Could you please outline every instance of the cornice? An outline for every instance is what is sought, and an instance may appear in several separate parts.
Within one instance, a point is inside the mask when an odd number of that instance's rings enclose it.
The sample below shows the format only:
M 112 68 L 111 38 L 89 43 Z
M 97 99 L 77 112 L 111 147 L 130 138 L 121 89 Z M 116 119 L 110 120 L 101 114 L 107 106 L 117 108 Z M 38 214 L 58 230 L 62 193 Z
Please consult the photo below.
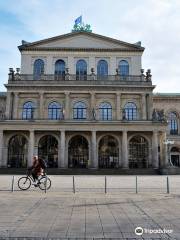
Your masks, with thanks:
M 141 52 L 145 51 L 141 49 L 123 48 L 71 48 L 53 47 L 30 47 L 22 46 L 20 49 L 20 51 L 52 51 L 56 51 L 63 52 L 61 51 L 68 52 L 66 51 L 73 52 Z

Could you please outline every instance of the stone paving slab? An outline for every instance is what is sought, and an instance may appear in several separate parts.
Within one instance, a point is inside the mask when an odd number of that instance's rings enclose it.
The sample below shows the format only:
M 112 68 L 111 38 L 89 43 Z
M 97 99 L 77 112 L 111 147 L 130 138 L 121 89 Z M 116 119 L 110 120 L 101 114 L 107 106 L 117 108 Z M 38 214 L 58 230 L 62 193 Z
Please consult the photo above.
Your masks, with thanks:
M 52 183 L 52 189 L 46 193 L 36 188 L 32 188 L 28 191 L 17 191 L 17 181 L 20 176 L 15 176 L 15 191 L 11 193 L 11 183 L 12 175 L 0 176 L 0 239 L 21 239 L 25 238 L 34 239 L 99 239 L 180 239 L 180 176 L 170 176 L 170 194 L 165 194 L 166 190 L 166 176 L 138 176 L 138 194 L 135 194 L 135 176 L 107 176 L 108 193 L 104 194 L 104 176 L 75 176 L 76 189 L 76 193 L 73 195 L 72 182 L 72 176 L 50 176 Z M 145 229 L 164 230 L 173 230 L 173 233 L 145 233 Z M 135 227 L 142 227 L 144 230 L 144 234 L 138 237 L 135 233 Z
M 180 239 L 180 195 L 168 194 L 151 194 L 147 193 L 141 194 L 128 193 L 118 194 L 90 193 L 69 193 L 49 192 L 45 193 L 37 189 L 34 191 L 30 191 L 24 192 L 20 191 L 10 192 L 0 192 L 0 239 L 23 238 L 28 238 L 33 239 L 40 238 L 49 239 L 51 238 L 58 239 L 62 238 L 67 239 L 124 239 Z M 160 229 L 173 230 L 171 234 L 165 233 L 146 233 L 138 237 L 135 233 L 135 227 L 141 227 L 144 229 Z

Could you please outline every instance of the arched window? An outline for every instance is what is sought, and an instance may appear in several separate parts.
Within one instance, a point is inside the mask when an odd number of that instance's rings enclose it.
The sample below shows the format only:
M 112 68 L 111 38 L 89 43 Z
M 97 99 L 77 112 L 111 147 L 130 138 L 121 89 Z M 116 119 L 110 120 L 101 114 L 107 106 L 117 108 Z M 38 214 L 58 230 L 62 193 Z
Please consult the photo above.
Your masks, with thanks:
M 177 116 L 175 112 L 170 112 L 168 116 L 169 120 L 169 125 L 168 123 L 169 126 L 170 134 L 174 134 L 174 135 L 178 134 L 178 121 Z
M 108 65 L 107 61 L 103 60 L 101 60 L 98 62 L 97 69 L 97 74 L 98 78 L 103 78 L 107 76 L 108 74 Z
M 65 62 L 62 60 L 57 60 L 55 64 L 55 79 L 58 80 L 64 80 L 65 76 Z
M 34 66 L 34 70 L 33 74 L 34 76 L 34 80 L 40 80 L 41 75 L 44 73 L 44 61 L 41 59 L 37 59 L 36 61 L 35 59 Z
M 119 72 L 121 76 L 128 76 L 129 74 L 129 65 L 127 61 L 125 60 L 121 60 L 119 63 Z
M 87 109 L 86 104 L 83 102 L 78 102 L 74 104 L 73 109 L 73 119 L 86 119 L 86 115 Z
M 87 80 L 87 65 L 86 61 L 81 59 L 82 60 L 78 60 L 76 64 L 76 80 Z
M 55 102 L 53 102 L 49 104 L 48 109 L 48 119 L 55 120 L 62 119 L 63 116 L 62 111 L 62 107 L 59 103 Z
M 132 102 L 127 102 L 129 103 L 125 104 L 123 112 L 123 119 L 126 120 L 124 119 L 129 120 L 137 120 L 137 108 L 136 104 Z
M 99 107 L 99 119 L 102 120 L 112 120 L 112 108 L 111 104 L 107 103 L 101 103 Z
M 25 103 L 24 102 L 22 114 L 22 119 L 33 119 L 34 117 L 34 113 L 35 107 L 33 102 L 29 101 Z

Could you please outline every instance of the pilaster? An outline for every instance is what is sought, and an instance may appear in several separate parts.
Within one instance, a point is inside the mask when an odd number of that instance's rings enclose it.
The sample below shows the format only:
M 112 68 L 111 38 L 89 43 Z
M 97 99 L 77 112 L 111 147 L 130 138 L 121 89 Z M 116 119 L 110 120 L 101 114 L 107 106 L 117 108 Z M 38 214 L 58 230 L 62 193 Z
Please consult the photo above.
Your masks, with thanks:
M 59 153 L 60 154 L 58 154 L 60 158 L 59 157 L 58 167 L 63 168 L 69 167 L 68 166 L 68 165 L 65 160 L 65 131 L 63 130 L 61 130 L 60 142 Z
M 69 112 L 70 108 L 69 110 L 70 106 L 70 92 L 65 92 L 65 110 L 64 115 L 65 115 L 64 117 L 67 121 L 70 117 L 70 110 Z
M 144 94 L 142 94 L 142 119 L 145 120 L 147 119 L 146 108 L 146 95 Z
M 7 95 L 6 100 L 6 112 L 5 113 L 6 119 L 11 119 L 11 101 L 12 93 L 8 91 L 6 95 Z
M 3 139 L 4 141 L 3 136 L 3 130 L 0 130 L 0 166 L 1 168 L 4 164 L 3 163 L 3 152 L 4 143 Z
M 43 105 L 44 101 L 44 92 L 40 92 L 39 95 L 39 108 L 40 106 L 39 111 L 39 115 L 40 119 L 43 119 L 44 118 L 43 113 L 44 115 L 44 109 Z
M 34 153 L 34 130 L 30 130 L 29 139 L 28 154 L 28 166 L 31 166 L 32 164 Z
M 127 139 L 127 131 L 123 131 L 122 134 L 122 167 L 124 168 L 128 168 L 129 164 L 128 163 L 128 148 L 127 144 L 128 146 Z
M 121 108 L 120 110 L 121 106 L 120 105 L 121 93 L 117 92 L 116 95 L 116 120 L 121 120 Z
M 98 168 L 98 164 L 97 149 L 97 142 L 96 135 L 96 131 L 92 131 L 92 152 L 91 150 L 92 155 L 92 159 L 91 166 L 94 168 Z
M 157 131 L 153 131 L 152 140 L 152 155 L 153 159 L 152 160 L 152 164 L 153 168 L 159 168 L 159 164 L 158 153 L 158 133 Z
M 18 118 L 17 114 L 18 116 L 18 107 L 19 93 L 15 92 L 14 93 L 13 109 L 13 119 L 17 119 Z

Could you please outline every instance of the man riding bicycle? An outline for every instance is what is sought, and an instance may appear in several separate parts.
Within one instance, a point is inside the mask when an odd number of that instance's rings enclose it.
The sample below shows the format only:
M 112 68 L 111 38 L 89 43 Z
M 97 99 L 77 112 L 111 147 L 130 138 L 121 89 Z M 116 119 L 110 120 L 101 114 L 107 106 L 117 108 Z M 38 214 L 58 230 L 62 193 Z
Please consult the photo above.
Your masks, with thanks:
M 34 186 L 38 186 L 39 182 L 38 181 L 38 177 L 45 174 L 46 164 L 44 160 L 40 158 L 37 157 L 39 156 L 34 156 L 33 159 L 33 165 L 29 168 L 27 169 L 31 171 L 32 176 L 34 180 Z

